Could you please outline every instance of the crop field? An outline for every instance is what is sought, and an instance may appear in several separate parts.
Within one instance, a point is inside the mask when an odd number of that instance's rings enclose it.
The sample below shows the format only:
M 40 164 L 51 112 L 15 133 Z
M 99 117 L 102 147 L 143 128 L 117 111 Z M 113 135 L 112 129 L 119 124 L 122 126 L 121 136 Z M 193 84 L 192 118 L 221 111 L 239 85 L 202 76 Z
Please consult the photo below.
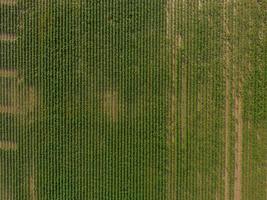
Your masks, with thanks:
M 267 0 L 198 0 L 193 1 L 175 0 L 0 0 L 0 200 L 267 200 Z

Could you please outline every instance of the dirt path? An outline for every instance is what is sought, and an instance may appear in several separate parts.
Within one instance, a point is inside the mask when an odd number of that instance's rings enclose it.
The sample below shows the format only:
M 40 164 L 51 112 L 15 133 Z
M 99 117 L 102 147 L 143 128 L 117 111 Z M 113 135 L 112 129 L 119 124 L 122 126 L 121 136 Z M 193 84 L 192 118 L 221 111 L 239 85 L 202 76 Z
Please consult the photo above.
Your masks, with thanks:
M 2 41 L 13 42 L 17 40 L 17 36 L 14 34 L 0 34 L 0 41 Z
M 224 0 L 223 9 L 223 26 L 224 34 L 223 32 L 224 37 L 223 46 L 223 58 L 224 66 L 225 86 L 225 117 L 224 115 L 225 121 L 225 142 L 224 140 L 225 146 L 225 153 L 224 158 L 225 162 L 224 169 L 224 198 L 225 200 L 229 200 L 229 153 L 230 155 L 229 148 L 229 140 L 230 128 L 229 124 L 230 112 L 230 84 L 231 84 L 229 76 L 230 76 L 230 64 L 231 66 L 230 57 L 230 45 L 226 38 L 230 35 L 229 32 L 228 12 L 229 0 Z
M 235 168 L 234 187 L 234 200 L 241 200 L 242 198 L 242 165 L 243 139 L 243 127 L 242 108 L 242 103 L 243 105 L 241 92 L 242 88 L 242 82 L 238 80 L 237 87 L 237 94 L 235 91 L 234 96 L 234 110 L 235 130 L 236 137 L 235 146 Z
M 166 5 L 166 34 L 170 49 L 169 48 L 170 54 L 169 60 L 170 82 L 170 88 L 168 88 L 168 99 L 169 103 L 167 129 L 168 129 L 167 138 L 166 142 L 169 150 L 168 165 L 168 172 L 167 182 L 166 187 L 167 185 L 166 192 L 167 192 L 166 197 L 167 200 L 177 200 L 177 192 L 176 194 L 177 188 L 177 128 L 176 124 L 177 118 L 177 55 L 178 49 L 180 45 L 181 37 L 175 33 L 174 29 L 175 21 L 175 9 L 177 1 L 175 0 L 167 0 Z

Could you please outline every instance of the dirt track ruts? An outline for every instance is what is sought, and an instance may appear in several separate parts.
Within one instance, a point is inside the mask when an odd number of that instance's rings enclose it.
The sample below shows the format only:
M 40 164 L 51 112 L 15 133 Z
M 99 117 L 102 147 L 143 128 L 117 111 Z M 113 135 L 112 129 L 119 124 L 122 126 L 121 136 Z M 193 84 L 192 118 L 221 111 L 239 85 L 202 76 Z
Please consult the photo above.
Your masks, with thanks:
M 241 200 L 242 198 L 242 164 L 243 144 L 243 127 L 242 108 L 242 96 L 241 92 L 242 88 L 242 84 L 241 81 L 238 81 L 237 86 L 237 93 L 235 93 L 234 98 L 234 110 L 235 130 L 236 137 L 235 146 L 235 168 L 234 187 L 234 200 Z
M 229 35 L 228 12 L 229 0 L 224 0 L 223 5 L 223 33 L 224 37 L 223 44 L 223 57 L 224 67 L 225 87 L 225 118 L 224 116 L 225 124 L 225 139 L 224 144 L 225 142 L 224 149 L 225 147 L 224 164 L 224 198 L 225 200 L 229 200 L 229 138 L 230 130 L 229 121 L 231 117 L 230 116 L 230 84 L 231 84 L 229 76 L 230 74 L 230 69 L 231 65 L 230 60 L 230 45 L 227 39 L 230 34 Z
M 168 130 L 166 143 L 169 149 L 168 153 L 168 174 L 166 188 L 167 193 L 165 198 L 168 200 L 176 200 L 177 198 L 176 192 L 177 188 L 177 129 L 176 125 L 177 117 L 177 52 L 180 45 L 180 36 L 176 34 L 174 30 L 175 20 L 175 11 L 177 0 L 166 0 L 166 34 L 167 40 L 169 44 L 169 50 L 170 54 L 169 59 L 169 64 L 170 82 L 168 90 L 168 105 L 169 103 L 168 109 L 167 128 Z

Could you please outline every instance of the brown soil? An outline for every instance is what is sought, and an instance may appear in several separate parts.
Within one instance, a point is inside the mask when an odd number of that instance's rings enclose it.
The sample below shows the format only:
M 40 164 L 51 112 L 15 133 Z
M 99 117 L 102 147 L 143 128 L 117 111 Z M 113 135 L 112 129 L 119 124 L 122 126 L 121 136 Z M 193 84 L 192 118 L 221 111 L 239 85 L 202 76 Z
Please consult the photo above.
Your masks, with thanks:
M 0 141 L 0 150 L 5 150 L 6 151 L 13 150 L 17 150 L 18 146 L 17 148 L 17 143 L 10 141 Z
M 7 41 L 11 42 L 16 41 L 17 37 L 15 34 L 0 34 L 0 41 Z
M 122 106 L 120 101 L 119 94 L 116 90 L 107 90 L 109 91 L 105 91 L 101 96 L 102 108 L 102 110 L 111 121 L 116 122 L 118 119 L 121 112 Z

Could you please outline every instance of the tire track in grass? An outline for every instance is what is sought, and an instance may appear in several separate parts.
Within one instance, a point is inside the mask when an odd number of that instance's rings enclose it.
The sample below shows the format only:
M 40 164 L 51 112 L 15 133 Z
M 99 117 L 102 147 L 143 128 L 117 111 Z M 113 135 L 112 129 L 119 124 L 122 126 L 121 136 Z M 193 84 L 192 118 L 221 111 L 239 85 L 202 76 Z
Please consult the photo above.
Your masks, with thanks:
M 242 82 L 240 79 L 237 84 L 237 92 L 234 91 L 234 111 L 235 131 L 236 136 L 235 147 L 235 164 L 234 191 L 234 200 L 241 200 L 242 198 L 242 168 L 243 142 L 243 116 L 242 118 L 243 103 L 241 91 L 242 87 Z
M 237 7 L 239 2 L 237 0 L 233 0 L 236 5 L 233 5 L 233 17 L 237 19 L 233 22 L 234 27 L 233 31 L 237 39 L 237 43 L 235 47 L 233 47 L 233 53 L 236 59 L 233 69 L 233 74 L 232 93 L 234 101 L 233 115 L 234 119 L 234 132 L 235 136 L 234 157 L 234 164 L 235 162 L 234 169 L 234 200 L 242 200 L 242 174 L 243 158 L 242 160 L 243 152 L 243 115 L 242 117 L 243 111 L 243 101 L 242 97 L 243 93 L 242 94 L 243 82 L 243 71 L 242 67 L 243 63 L 239 63 L 239 58 L 238 51 L 241 51 L 243 47 L 241 43 L 243 38 L 240 28 L 240 23 L 239 25 L 238 20 L 243 13 Z
M 229 170 L 229 146 L 229 140 L 230 128 L 229 124 L 230 112 L 230 84 L 231 84 L 229 75 L 231 74 L 229 73 L 230 67 L 230 45 L 228 41 L 228 38 L 230 34 L 229 30 L 228 13 L 229 0 L 224 0 L 223 5 L 223 37 L 224 35 L 223 42 L 223 59 L 224 63 L 225 89 L 225 139 L 224 143 L 225 143 L 224 168 L 224 198 L 225 200 L 229 200 Z
M 169 46 L 169 50 L 170 54 L 169 59 L 170 61 L 168 62 L 169 66 L 170 80 L 170 88 L 168 88 L 168 111 L 167 128 L 168 130 L 166 142 L 169 150 L 168 164 L 168 172 L 166 188 L 166 200 L 177 200 L 177 194 L 176 192 L 177 188 L 177 129 L 176 125 L 177 117 L 177 54 L 181 39 L 179 35 L 175 34 L 174 25 L 175 27 L 175 10 L 177 2 L 176 0 L 167 0 L 166 5 L 166 33 L 167 39 Z

